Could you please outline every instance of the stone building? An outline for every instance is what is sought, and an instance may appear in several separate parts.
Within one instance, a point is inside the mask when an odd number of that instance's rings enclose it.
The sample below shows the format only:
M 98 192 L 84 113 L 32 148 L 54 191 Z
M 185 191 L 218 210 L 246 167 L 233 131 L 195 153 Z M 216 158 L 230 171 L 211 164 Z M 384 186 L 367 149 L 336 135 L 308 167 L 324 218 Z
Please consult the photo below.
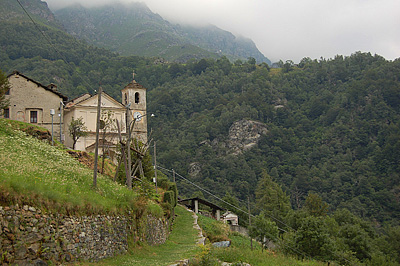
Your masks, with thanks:
M 88 135 L 84 137 L 79 138 L 75 145 L 75 149 L 78 150 L 90 152 L 94 152 L 96 137 L 97 108 L 98 102 L 98 93 L 92 96 L 89 94 L 85 94 L 68 102 L 65 107 L 64 112 L 64 123 L 65 132 L 69 132 L 68 128 L 73 118 L 76 119 L 82 118 L 83 121 L 87 129 Z M 110 118 L 114 121 L 112 125 L 106 129 L 106 136 L 103 135 L 103 129 L 100 130 L 99 144 L 100 150 L 99 154 L 101 154 L 102 146 L 105 145 L 107 150 L 115 151 L 115 147 L 118 142 L 118 133 L 115 120 L 120 122 L 123 134 L 125 134 L 125 118 L 126 108 L 120 103 L 103 91 L 101 98 L 101 120 L 104 121 L 108 111 L 110 114 Z M 73 145 L 73 138 L 67 133 L 64 144 L 71 149 Z M 109 155 L 113 157 L 113 153 Z
M 147 127 L 146 104 L 146 89 L 134 80 L 122 89 L 122 95 L 123 103 L 120 103 L 103 91 L 101 101 L 101 107 L 102 113 L 111 112 L 111 118 L 119 121 L 123 138 L 126 136 L 126 113 L 129 108 L 130 120 L 136 119 L 133 131 L 133 136 L 143 142 L 147 142 Z M 93 95 L 85 94 L 68 102 L 64 110 L 65 132 L 68 132 L 68 126 L 71 122 L 73 116 L 75 120 L 81 117 L 87 128 L 88 136 L 79 138 L 75 146 L 75 150 L 94 152 L 95 147 L 98 95 Z M 110 157 L 114 157 L 115 148 L 119 141 L 118 132 L 115 122 L 103 139 L 102 130 L 100 130 L 99 145 L 100 149 L 99 154 L 102 154 L 101 149 L 103 145 L 107 146 L 106 149 L 111 151 Z M 72 148 L 73 142 L 71 137 L 67 135 L 65 141 L 67 147 Z
M 53 84 L 45 86 L 34 80 L 16 71 L 7 76 L 10 84 L 10 90 L 6 93 L 6 97 L 9 99 L 10 103 L 9 107 L 3 111 L 4 118 L 30 123 L 46 128 L 51 132 L 52 128 L 52 117 L 53 119 L 53 130 L 55 138 L 59 138 L 60 134 L 60 123 L 63 117 L 61 112 L 63 103 L 69 99 L 57 91 L 57 86 Z
M 145 88 L 134 80 L 134 73 L 133 76 L 133 80 L 127 85 L 122 90 L 122 101 L 124 105 L 129 107 L 130 117 L 135 118 L 135 125 L 133 131 L 135 139 L 136 138 L 144 143 L 148 142 L 147 141 L 147 121 L 146 98 L 146 88 Z
M 11 87 L 6 96 L 10 101 L 10 106 L 2 112 L 4 117 L 29 123 L 33 123 L 46 128 L 51 132 L 52 124 L 54 135 L 56 139 L 61 139 L 67 147 L 72 148 L 73 142 L 68 129 L 73 117 L 78 120 L 81 116 L 89 134 L 85 137 L 80 137 L 75 145 L 75 149 L 94 153 L 96 128 L 98 95 L 91 95 L 87 93 L 80 96 L 67 102 L 68 98 L 57 91 L 57 86 L 53 84 L 45 86 L 34 80 L 16 71 L 8 76 Z M 102 115 L 110 112 L 112 120 L 119 120 L 121 128 L 121 132 L 124 138 L 126 134 L 127 109 L 129 111 L 129 121 L 135 120 L 135 124 L 133 130 L 133 136 L 143 142 L 147 142 L 146 90 L 143 86 L 136 82 L 133 77 L 133 80 L 121 90 L 123 103 L 118 102 L 105 92 L 102 93 L 101 102 Z M 104 137 L 100 134 L 99 146 L 106 145 L 108 149 L 114 150 L 119 140 L 116 124 L 115 122 Z M 60 129 L 63 133 L 61 138 Z
M 235 226 L 239 225 L 238 220 L 238 215 L 235 214 L 229 211 L 227 212 L 222 215 L 222 219 L 224 223 L 226 223 L 230 225 L 235 225 Z

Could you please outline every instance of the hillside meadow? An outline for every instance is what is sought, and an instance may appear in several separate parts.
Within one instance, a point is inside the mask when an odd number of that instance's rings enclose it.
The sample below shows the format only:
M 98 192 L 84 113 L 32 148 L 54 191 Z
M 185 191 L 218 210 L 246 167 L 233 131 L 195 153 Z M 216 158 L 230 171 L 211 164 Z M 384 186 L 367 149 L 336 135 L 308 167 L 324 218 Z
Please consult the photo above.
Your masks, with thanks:
M 63 213 L 83 213 L 87 214 L 98 213 L 110 213 L 125 212 L 136 209 L 144 202 L 150 206 L 149 210 L 153 210 L 155 214 L 162 215 L 162 209 L 150 200 L 143 198 L 134 190 L 129 190 L 124 186 L 114 182 L 108 176 L 98 175 L 98 186 L 93 189 L 93 171 L 80 163 L 66 152 L 62 145 L 51 146 L 48 140 L 40 140 L 20 131 L 34 128 L 32 125 L 0 118 L 0 190 L 2 202 L 12 204 L 30 204 L 47 209 Z M 45 129 L 35 128 L 36 131 L 46 131 Z

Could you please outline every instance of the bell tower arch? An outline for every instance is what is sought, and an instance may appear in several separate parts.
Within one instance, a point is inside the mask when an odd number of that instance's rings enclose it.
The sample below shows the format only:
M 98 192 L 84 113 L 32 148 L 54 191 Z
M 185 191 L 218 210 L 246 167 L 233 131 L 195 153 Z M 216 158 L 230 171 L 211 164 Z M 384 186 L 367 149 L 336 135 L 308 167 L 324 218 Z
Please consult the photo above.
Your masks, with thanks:
M 122 103 L 126 106 L 128 106 L 127 110 L 130 117 L 129 120 L 131 121 L 135 118 L 135 125 L 133 129 L 133 136 L 144 143 L 148 142 L 147 141 L 147 121 L 146 98 L 146 93 L 147 89 L 135 81 L 135 74 L 133 71 L 133 80 L 128 84 L 121 90 L 122 96 Z

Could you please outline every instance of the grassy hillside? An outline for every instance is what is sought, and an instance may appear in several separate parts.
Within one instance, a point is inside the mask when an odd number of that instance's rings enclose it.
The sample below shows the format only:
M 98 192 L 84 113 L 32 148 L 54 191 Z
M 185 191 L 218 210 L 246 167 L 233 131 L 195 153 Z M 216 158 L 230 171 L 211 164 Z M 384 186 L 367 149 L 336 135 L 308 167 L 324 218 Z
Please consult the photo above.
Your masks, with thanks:
M 137 209 L 140 201 L 155 206 L 152 208 L 158 215 L 162 214 L 161 208 L 146 199 L 140 197 L 139 193 L 127 189 L 123 186 L 113 182 L 109 177 L 99 175 L 97 188 L 93 188 L 93 171 L 87 168 L 70 156 L 62 147 L 49 145 L 48 141 L 38 139 L 26 134 L 23 130 L 33 132 L 47 131 L 45 129 L 37 128 L 29 124 L 4 119 L 0 119 L 0 187 L 1 201 L 6 204 L 11 203 L 30 204 L 62 213 L 109 213 L 124 212 Z

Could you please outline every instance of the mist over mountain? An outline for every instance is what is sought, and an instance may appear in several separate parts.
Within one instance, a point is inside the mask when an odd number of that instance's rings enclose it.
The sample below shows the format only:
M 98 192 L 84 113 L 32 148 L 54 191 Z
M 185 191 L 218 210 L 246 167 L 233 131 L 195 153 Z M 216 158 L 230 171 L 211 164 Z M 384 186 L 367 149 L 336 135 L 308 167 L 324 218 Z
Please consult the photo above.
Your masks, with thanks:
M 135 55 L 155 57 L 161 57 L 169 61 L 185 62 L 190 59 L 217 58 L 224 55 L 233 60 L 246 60 L 251 56 L 258 62 L 272 63 L 257 48 L 252 40 L 241 37 L 236 37 L 231 33 L 220 29 L 213 25 L 201 26 L 175 25 L 165 20 L 159 15 L 154 13 L 143 3 L 136 3 L 124 4 L 120 3 L 98 7 L 87 8 L 79 5 L 75 5 L 55 11 L 56 18 L 64 25 L 67 32 L 94 45 L 110 49 L 123 55 Z

